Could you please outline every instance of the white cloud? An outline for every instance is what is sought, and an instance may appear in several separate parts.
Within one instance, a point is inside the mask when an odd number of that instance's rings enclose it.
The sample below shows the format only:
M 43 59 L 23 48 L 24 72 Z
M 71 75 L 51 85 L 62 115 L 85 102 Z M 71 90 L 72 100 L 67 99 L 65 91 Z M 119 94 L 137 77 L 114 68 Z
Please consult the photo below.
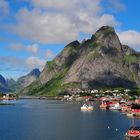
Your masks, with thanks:
M 39 45 L 37 44 L 33 44 L 28 46 L 27 47 L 27 51 L 32 52 L 30 53 L 36 54 L 38 51 Z
M 10 69 L 20 69 L 18 68 L 22 69 L 26 70 L 25 69 L 29 71 L 30 70 L 34 69 L 35 68 L 39 68 L 41 70 L 43 69 L 46 63 L 46 61 L 47 60 L 43 59 L 33 56 L 31 56 L 25 59 L 26 58 L 22 59 L 24 58 L 15 57 L 3 56 L 5 57 L 0 56 L 0 65 L 4 65 L 2 66 L 7 67 Z
M 29 52 L 33 54 L 36 54 L 38 52 L 39 46 L 39 45 L 35 43 L 35 44 L 24 46 L 26 45 L 15 43 L 14 43 L 10 45 L 9 48 L 14 51 L 25 51 Z
M 45 56 L 47 59 L 52 58 L 55 56 L 53 52 L 53 50 L 52 52 L 49 48 L 45 53 Z
M 69 18 L 60 14 L 56 14 L 50 13 L 52 14 L 43 13 L 39 10 L 35 10 L 31 11 L 31 12 L 26 9 L 21 9 L 19 13 L 17 15 L 17 25 L 13 25 L 10 29 L 14 32 L 18 34 L 23 37 L 42 43 L 50 43 L 54 42 L 54 43 L 66 41 L 71 41 L 78 37 L 77 35 L 78 33 L 76 29 L 76 26 L 71 22 Z
M 101 0 L 38 0 L 32 0 L 33 9 L 31 10 L 26 9 L 28 8 L 23 8 L 17 13 L 16 18 L 16 24 L 9 26 L 9 30 L 25 38 L 42 43 L 68 43 L 78 38 L 81 32 L 85 34 L 94 32 L 100 27 L 104 25 L 109 25 L 113 26 L 117 23 L 113 15 L 107 14 L 103 14 L 103 9 L 100 4 Z
M 3 17 L 9 14 L 9 6 L 8 2 L 5 1 L 7 0 L 0 0 L 0 17 Z
M 122 43 L 123 44 L 128 45 L 133 48 L 139 50 L 140 50 L 140 32 L 132 30 L 127 30 L 129 31 L 118 32 L 118 37 L 119 35 L 120 40 Z
M 8 64 L 6 65 L 13 67 L 19 67 L 17 66 L 21 67 L 19 66 L 24 66 L 24 60 L 20 59 L 21 58 L 12 57 L 4 56 L 0 56 L 0 63 L 4 65 Z
M 62 12 L 66 14 L 72 14 L 73 16 L 80 11 L 86 12 L 87 14 L 87 12 L 92 15 L 95 15 L 102 11 L 102 6 L 101 8 L 100 2 L 103 0 L 32 0 L 32 4 L 37 8 L 49 9 L 53 9 L 53 12 Z
M 12 43 L 9 47 L 10 49 L 16 51 L 20 51 L 24 50 L 24 46 L 21 44 L 16 43 Z
M 47 8 L 64 9 L 65 9 L 73 7 L 73 4 L 74 0 L 32 0 L 32 2 L 36 7 Z
M 46 63 L 46 60 L 42 59 L 39 58 L 34 56 L 29 56 L 31 57 L 27 58 L 25 62 L 27 66 L 31 69 L 38 68 L 41 70 L 43 69 Z

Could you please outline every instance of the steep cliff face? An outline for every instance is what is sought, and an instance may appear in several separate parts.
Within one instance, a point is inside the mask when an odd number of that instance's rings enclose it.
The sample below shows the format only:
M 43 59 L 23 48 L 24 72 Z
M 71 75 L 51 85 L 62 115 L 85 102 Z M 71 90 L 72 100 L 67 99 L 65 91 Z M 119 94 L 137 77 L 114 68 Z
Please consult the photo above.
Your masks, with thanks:
M 18 79 L 16 83 L 18 90 L 26 87 L 29 85 L 38 78 L 39 78 L 40 74 L 40 73 L 39 69 L 33 69 L 30 73 L 26 75 L 19 78 Z
M 77 41 L 75 41 L 66 46 L 62 52 L 52 61 L 47 63 L 45 67 L 38 80 L 34 83 L 30 85 L 22 91 L 25 94 L 29 93 L 33 94 L 35 92 L 41 94 L 49 94 L 52 90 L 57 93 L 62 91 L 71 86 L 76 86 L 80 88 L 87 89 L 106 87 L 128 87 L 130 88 L 140 86 L 140 54 L 134 50 L 127 46 L 121 44 L 117 35 L 112 27 L 106 26 L 102 26 L 96 33 L 92 35 L 91 39 L 85 40 L 81 44 Z
M 2 86 L 6 86 L 7 84 L 5 79 L 1 74 L 0 77 L 0 85 Z
M 11 91 L 8 87 L 7 82 L 3 76 L 1 74 L 0 76 L 0 92 L 7 92 Z
M 89 41 L 82 44 L 81 45 L 81 49 L 79 53 L 80 57 L 74 62 L 67 74 L 64 80 L 64 83 L 74 82 L 76 81 L 81 83 L 81 88 L 90 88 L 106 86 L 111 86 L 115 87 L 119 86 L 124 87 L 133 87 L 137 85 L 139 85 L 138 66 L 138 62 L 139 58 L 138 54 L 133 50 L 128 47 L 124 46 L 122 46 L 120 42 L 118 37 L 113 28 L 106 26 L 101 28 L 92 36 L 92 37 Z
M 77 57 L 77 55 L 79 48 L 80 43 L 77 41 L 75 41 L 67 45 L 61 53 L 55 57 L 55 59 L 49 62 L 48 61 L 44 69 L 39 78 L 42 84 L 46 83 L 47 82 L 53 78 L 53 77 L 57 76 L 62 72 L 66 72 L 68 69 L 76 59 Z

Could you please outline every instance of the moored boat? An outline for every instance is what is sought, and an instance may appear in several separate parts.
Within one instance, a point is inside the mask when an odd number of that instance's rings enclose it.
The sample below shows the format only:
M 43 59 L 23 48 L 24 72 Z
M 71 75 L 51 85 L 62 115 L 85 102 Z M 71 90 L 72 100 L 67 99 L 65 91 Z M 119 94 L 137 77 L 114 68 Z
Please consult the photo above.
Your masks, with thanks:
M 121 111 L 123 112 L 127 112 L 128 106 L 125 104 L 121 104 Z
M 121 110 L 121 107 L 119 103 L 117 102 L 112 102 L 111 104 L 110 102 L 109 109 L 110 110 Z
M 134 114 L 133 113 L 129 111 L 129 112 L 126 113 L 127 117 L 134 117 Z
M 108 107 L 108 102 L 110 101 L 102 101 L 102 102 L 99 107 L 101 108 L 99 109 L 107 109 Z
M 140 127 L 138 126 L 134 126 L 130 127 L 130 128 L 126 133 L 124 137 L 125 137 L 125 140 L 140 140 Z
M 93 106 L 91 105 L 84 104 L 81 108 L 81 110 L 88 110 L 86 111 L 90 110 L 88 111 L 93 110 Z

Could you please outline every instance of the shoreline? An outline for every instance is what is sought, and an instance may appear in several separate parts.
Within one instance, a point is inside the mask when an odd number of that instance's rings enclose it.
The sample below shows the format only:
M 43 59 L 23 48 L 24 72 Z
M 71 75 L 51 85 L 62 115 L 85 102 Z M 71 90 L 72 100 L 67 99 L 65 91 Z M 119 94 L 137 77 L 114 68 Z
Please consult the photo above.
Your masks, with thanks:
M 64 97 L 52 96 L 47 96 L 43 97 L 37 96 L 21 96 L 17 99 L 33 99 L 46 100 L 62 100 L 63 98 Z

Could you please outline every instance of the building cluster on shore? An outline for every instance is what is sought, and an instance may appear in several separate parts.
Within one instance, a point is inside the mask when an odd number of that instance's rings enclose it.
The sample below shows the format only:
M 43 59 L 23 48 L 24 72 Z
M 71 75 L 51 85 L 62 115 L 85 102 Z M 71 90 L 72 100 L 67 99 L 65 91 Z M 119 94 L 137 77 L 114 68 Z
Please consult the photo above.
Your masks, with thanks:
M 72 94 L 64 95 L 64 100 L 68 100 L 83 101 L 86 103 L 87 101 L 87 104 L 85 104 L 81 107 L 81 110 L 84 111 L 91 111 L 95 108 L 92 106 L 91 105 L 89 109 L 88 102 L 89 101 L 97 101 L 99 104 L 99 108 L 103 110 L 117 110 L 121 112 L 122 114 L 126 114 L 129 117 L 140 117 L 140 98 L 139 91 L 136 92 L 135 90 L 125 89 L 121 90 L 117 89 L 111 90 L 96 90 L 98 89 L 90 90 L 85 90 L 75 89 L 71 89 L 69 93 L 73 93 Z M 125 133 L 124 138 L 126 140 L 140 140 L 140 126 L 133 126 Z
M 110 97 L 106 96 L 108 97 L 102 97 L 99 99 L 100 103 L 100 109 L 104 109 L 107 110 L 105 109 L 114 110 L 119 110 L 121 111 L 128 116 L 131 117 L 135 116 L 140 117 L 140 99 L 132 100 L 127 100 L 119 96 L 115 98 L 114 97 Z
M 0 100 L 13 100 L 18 98 L 18 96 L 16 94 L 8 92 L 9 93 L 0 93 Z
M 110 89 L 104 90 L 99 90 L 95 89 L 91 90 L 71 89 L 68 89 L 69 92 L 68 93 L 70 94 L 64 95 L 63 100 L 72 101 L 92 101 L 96 100 L 99 101 L 99 107 L 100 109 L 111 110 L 119 110 L 121 111 L 128 116 L 140 116 L 140 97 L 137 95 L 132 93 L 134 92 L 129 89 L 125 89 L 121 90 L 117 89 L 109 90 Z M 130 94 L 131 93 L 133 94 Z
M 99 89 L 101 90 L 97 89 L 88 90 L 90 89 L 88 89 L 86 90 L 78 88 L 70 88 L 66 90 L 66 93 L 71 94 L 69 95 L 84 93 L 95 94 L 99 94 L 114 93 L 118 93 L 116 94 L 120 93 L 118 94 L 123 93 L 121 94 L 127 93 L 132 91 L 129 89 L 111 89 L 113 90 L 109 89 Z

